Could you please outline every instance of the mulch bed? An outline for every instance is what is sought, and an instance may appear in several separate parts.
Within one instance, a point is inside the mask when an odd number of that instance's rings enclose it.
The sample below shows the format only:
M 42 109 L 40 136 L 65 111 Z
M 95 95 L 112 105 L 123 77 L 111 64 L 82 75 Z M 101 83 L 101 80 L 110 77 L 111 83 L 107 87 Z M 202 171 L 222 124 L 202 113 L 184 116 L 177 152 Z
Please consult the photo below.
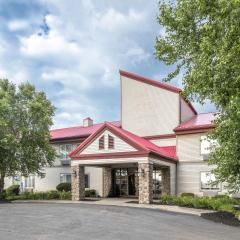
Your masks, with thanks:
M 228 212 L 224 212 L 220 211 L 221 212 L 205 213 L 204 213 L 200 216 L 202 217 L 209 220 L 216 222 L 221 223 L 232 226 L 240 226 L 240 222 L 234 215 L 234 214 Z

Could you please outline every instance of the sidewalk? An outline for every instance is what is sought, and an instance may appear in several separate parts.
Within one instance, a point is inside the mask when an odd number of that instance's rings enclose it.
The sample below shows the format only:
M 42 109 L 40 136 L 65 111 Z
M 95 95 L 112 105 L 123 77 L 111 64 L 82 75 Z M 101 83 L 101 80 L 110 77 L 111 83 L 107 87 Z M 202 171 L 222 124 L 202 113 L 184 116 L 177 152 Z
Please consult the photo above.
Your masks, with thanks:
M 175 206 L 164 205 L 150 204 L 143 204 L 133 203 L 134 199 L 124 198 L 105 198 L 107 199 L 102 199 L 94 201 L 94 200 L 77 201 L 63 200 L 17 200 L 12 202 L 15 203 L 48 203 L 69 204 L 90 204 L 97 205 L 112 206 L 127 207 L 138 208 L 153 209 L 177 213 L 192 215 L 200 216 L 205 213 L 215 212 L 214 211 L 202 209 L 198 209 L 190 208 Z

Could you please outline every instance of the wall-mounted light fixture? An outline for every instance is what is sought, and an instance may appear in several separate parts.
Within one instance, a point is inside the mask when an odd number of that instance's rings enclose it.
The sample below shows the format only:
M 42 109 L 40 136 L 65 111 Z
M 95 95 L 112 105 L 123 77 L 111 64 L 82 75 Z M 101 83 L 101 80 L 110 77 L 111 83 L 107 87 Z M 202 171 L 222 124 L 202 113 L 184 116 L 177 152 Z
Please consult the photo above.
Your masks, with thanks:
M 72 175 L 73 177 L 77 177 L 77 172 L 74 168 L 72 171 Z

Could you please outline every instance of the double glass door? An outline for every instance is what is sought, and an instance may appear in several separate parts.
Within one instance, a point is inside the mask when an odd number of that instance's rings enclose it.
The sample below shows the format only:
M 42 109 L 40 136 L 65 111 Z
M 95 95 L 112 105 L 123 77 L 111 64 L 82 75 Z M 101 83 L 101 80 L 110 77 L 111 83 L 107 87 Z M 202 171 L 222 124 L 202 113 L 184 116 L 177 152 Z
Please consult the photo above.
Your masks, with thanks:
M 135 169 L 119 168 L 114 170 L 114 190 L 115 196 L 123 196 L 136 195 L 136 186 L 137 182 L 136 171 Z

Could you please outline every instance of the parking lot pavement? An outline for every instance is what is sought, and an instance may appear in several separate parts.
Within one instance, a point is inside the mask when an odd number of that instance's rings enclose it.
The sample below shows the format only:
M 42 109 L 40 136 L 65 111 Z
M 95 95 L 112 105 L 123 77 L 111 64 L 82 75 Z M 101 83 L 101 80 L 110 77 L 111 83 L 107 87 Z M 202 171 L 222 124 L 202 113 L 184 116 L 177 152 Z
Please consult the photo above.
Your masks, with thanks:
M 216 239 L 221 240 L 232 239 L 230 240 L 240 239 L 240 228 L 223 225 L 206 220 L 199 217 L 160 211 L 155 209 L 146 209 L 110 206 L 79 204 L 73 204 L 27 203 L 0 204 L 0 240 L 55 240 L 66 239 L 70 240 L 81 239 L 87 239 L 107 240 L 120 239 L 139 240 L 143 239 L 148 240 L 154 239 L 169 240 L 186 240 L 191 239 L 198 240 L 212 240 Z

